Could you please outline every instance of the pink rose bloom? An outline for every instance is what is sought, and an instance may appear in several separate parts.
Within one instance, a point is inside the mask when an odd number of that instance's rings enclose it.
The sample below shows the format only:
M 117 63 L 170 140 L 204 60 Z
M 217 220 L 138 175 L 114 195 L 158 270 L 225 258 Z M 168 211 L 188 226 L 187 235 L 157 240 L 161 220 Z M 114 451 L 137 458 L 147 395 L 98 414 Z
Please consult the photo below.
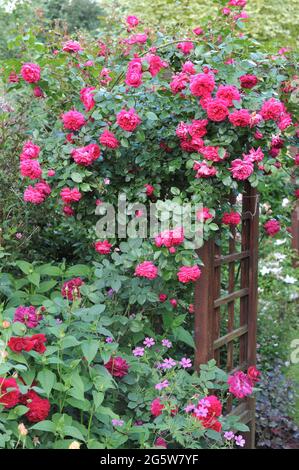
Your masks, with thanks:
M 154 446 L 156 447 L 160 447 L 167 448 L 167 443 L 162 437 L 158 437 L 155 441 Z
M 170 87 L 173 94 L 176 94 L 184 90 L 189 82 L 189 75 L 188 75 L 184 72 L 180 72 L 172 76 L 172 80 L 170 83 Z
M 291 125 L 292 125 L 292 117 L 290 113 L 287 113 L 285 112 L 281 114 L 279 118 L 278 125 L 279 129 L 282 131 L 284 130 Z
M 56 173 L 54 169 L 49 169 L 47 175 L 48 173 L 48 177 L 54 177 Z
M 204 34 L 204 30 L 202 28 L 198 27 L 197 27 L 193 29 L 193 33 L 196 35 L 200 35 Z
M 238 398 L 243 398 L 251 394 L 253 390 L 252 383 L 251 381 L 245 373 L 241 371 L 237 371 L 232 375 L 228 377 L 229 391 L 231 393 Z
M 38 325 L 41 318 L 37 313 L 36 308 L 32 306 L 28 307 L 20 306 L 15 310 L 13 322 L 19 322 L 24 324 L 29 328 L 34 328 Z
M 182 266 L 179 270 L 177 274 L 178 280 L 183 283 L 195 282 L 200 277 L 201 273 L 201 271 L 197 265 L 195 265 L 191 267 L 187 266 Z
M 160 295 L 159 293 L 159 300 L 162 304 L 163 303 L 167 300 L 168 296 L 165 294 L 161 293 Z
M 158 275 L 158 269 L 152 262 L 148 261 L 144 261 L 136 266 L 135 271 L 135 276 L 142 277 L 149 279 L 155 279 Z
M 39 81 L 40 80 L 41 70 L 39 65 L 38 64 L 30 63 L 26 63 L 22 66 L 21 70 L 21 74 L 23 78 L 23 79 L 29 83 L 35 83 Z
M 258 147 L 258 149 L 251 148 L 249 152 L 249 154 L 243 154 L 244 161 L 245 160 L 252 162 L 260 162 L 263 160 L 264 156 L 264 155 L 260 147 Z
M 249 176 L 253 173 L 254 169 L 253 165 L 250 161 L 246 160 L 237 159 L 232 161 L 230 170 L 234 179 L 240 180 L 240 181 L 248 179 Z
M 200 149 L 200 153 L 204 156 L 205 159 L 209 161 L 218 162 L 222 160 L 222 158 L 225 158 L 226 154 L 221 158 L 219 155 L 219 147 L 207 146 L 208 147 L 203 147 Z
M 195 67 L 193 63 L 191 61 L 187 61 L 183 64 L 182 68 L 182 72 L 187 73 L 193 75 L 196 73 Z
M 124 130 L 128 132 L 133 132 L 141 122 L 141 119 L 133 108 L 132 107 L 129 111 L 122 109 L 117 115 L 117 124 Z
M 108 130 L 104 130 L 100 137 L 99 138 L 100 143 L 104 146 L 108 148 L 115 149 L 119 147 L 119 142 L 115 136 L 112 132 Z
M 127 71 L 126 76 L 125 82 L 127 86 L 131 86 L 136 88 L 140 86 L 142 82 L 142 66 L 141 59 L 137 58 L 135 58 L 129 62 Z
M 83 49 L 79 42 L 74 40 L 67 40 L 63 45 L 63 51 L 71 53 L 75 53 L 83 50 Z
M 230 0 L 228 4 L 228 5 L 233 6 L 235 6 L 242 7 L 242 8 L 246 6 L 247 0 Z
M 220 85 L 216 93 L 216 97 L 222 99 L 226 101 L 228 107 L 233 106 L 233 101 L 240 101 L 241 97 L 239 91 L 235 86 L 229 85 Z
M 241 217 L 239 213 L 231 211 L 230 213 L 226 212 L 224 213 L 222 219 L 222 223 L 228 225 L 238 225 L 241 221 Z
M 222 9 L 222 11 L 223 15 L 227 16 L 228 15 L 232 12 L 231 11 L 229 8 L 225 7 Z
M 126 19 L 126 21 L 129 27 L 133 28 L 137 26 L 139 24 L 139 20 L 136 16 L 132 15 L 129 15 Z
M 152 54 L 147 54 L 147 56 L 145 56 L 145 58 L 149 64 L 149 71 L 152 76 L 153 77 L 157 75 L 160 71 L 162 69 L 168 67 L 168 63 L 161 59 L 158 55 Z
M 262 116 L 264 120 L 278 120 L 280 116 L 284 111 L 284 107 L 282 103 L 278 100 L 274 98 L 270 98 L 269 100 L 264 101 L 260 113 Z
M 188 138 L 189 132 L 189 125 L 188 125 L 182 121 L 178 124 L 178 125 L 176 129 L 176 134 L 179 138 L 184 140 Z
M 156 417 L 162 414 L 163 408 L 164 410 L 164 405 L 161 403 L 159 398 L 157 398 L 153 400 L 151 404 L 151 414 Z
M 77 188 L 70 188 L 66 187 L 61 190 L 60 195 L 64 203 L 68 204 L 73 202 L 77 202 L 81 199 L 82 195 L 81 194 Z
M 110 74 L 110 70 L 105 67 L 101 70 L 101 71 L 99 76 L 101 85 L 106 86 L 112 79 L 109 74 Z
M 204 161 L 202 162 L 195 162 L 193 168 L 197 173 L 195 177 L 196 178 L 206 178 L 215 176 L 217 174 L 217 170 L 215 167 L 211 166 L 210 166 Z
M 254 366 L 250 366 L 247 371 L 247 375 L 248 377 L 252 382 L 253 383 L 259 382 L 261 374 L 259 370 Z
M 36 179 L 40 178 L 42 174 L 42 170 L 38 161 L 33 159 L 30 159 L 26 160 L 21 160 L 20 165 L 21 176 L 28 177 L 31 179 Z
M 71 155 L 74 160 L 78 165 L 87 166 L 91 165 L 94 161 L 98 159 L 100 155 L 100 149 L 98 145 L 96 144 L 90 144 L 88 145 L 80 148 L 74 149 L 71 151 Z
M 191 137 L 194 138 L 201 138 L 206 135 L 207 131 L 206 127 L 208 124 L 208 120 L 204 119 L 200 120 L 192 120 L 192 122 L 188 127 L 188 131 Z
M 210 208 L 203 207 L 201 210 L 197 211 L 196 215 L 196 219 L 200 222 L 204 222 L 209 219 L 213 218 L 212 214 L 210 214 L 209 209 Z
M 19 81 L 19 77 L 14 71 L 10 73 L 8 81 L 11 83 L 18 83 Z
M 299 154 L 297 154 L 294 158 L 294 162 L 297 167 L 299 164 Z
M 190 84 L 190 88 L 191 94 L 197 97 L 205 97 L 210 96 L 211 92 L 214 90 L 215 84 L 214 76 L 212 74 L 204 73 L 200 73 L 193 76 L 192 76 Z
M 236 127 L 245 127 L 251 124 L 251 116 L 248 110 L 246 109 L 239 109 L 241 110 L 236 110 L 232 113 L 229 116 L 229 121 Z
M 143 185 L 145 186 L 146 190 L 146 195 L 149 197 L 153 195 L 155 189 L 152 185 L 148 184 Z
M 44 97 L 44 94 L 42 89 L 38 86 L 35 86 L 33 92 L 35 97 L 40 98 Z
M 49 196 L 51 193 L 51 188 L 47 182 L 43 180 L 34 185 L 34 188 L 39 191 L 45 196 Z
M 95 91 L 95 87 L 86 87 L 80 90 L 80 99 L 81 101 L 84 105 L 87 112 L 94 108 L 95 104 L 94 95 L 92 92 L 94 89 Z
M 29 202 L 36 205 L 43 203 L 45 199 L 45 195 L 37 189 L 31 185 L 27 187 L 24 192 L 23 198 L 25 202 Z
M 182 227 L 181 227 L 171 230 L 166 230 L 158 234 L 155 238 L 155 243 L 157 247 L 166 246 L 164 247 L 170 248 L 170 247 L 182 244 L 184 240 L 184 231 Z
M 32 159 L 38 158 L 40 151 L 40 147 L 29 140 L 24 143 L 20 157 L 21 160 Z
M 259 140 L 263 138 L 263 134 L 259 131 L 256 131 L 254 134 L 255 139 Z
M 140 33 L 133 35 L 126 40 L 126 41 L 129 45 L 140 44 L 145 44 L 148 38 L 147 34 L 143 33 Z
M 206 109 L 207 115 L 209 119 L 215 122 L 220 122 L 225 120 L 229 113 L 229 111 L 227 105 L 227 101 L 222 99 L 217 98 L 215 99 L 211 99 L 207 101 L 207 105 Z
M 86 121 L 84 115 L 78 111 L 74 109 L 67 112 L 62 115 L 62 119 L 65 129 L 76 131 L 80 130 L 81 127 L 85 125 Z
M 275 218 L 269 220 L 264 224 L 264 228 L 267 234 L 272 237 L 277 233 L 279 232 L 281 228 L 280 224 Z
M 247 74 L 239 77 L 239 80 L 242 88 L 249 89 L 253 88 L 258 82 L 258 80 L 256 76 L 254 75 Z
M 75 215 L 75 212 L 71 206 L 66 204 L 66 205 L 63 206 L 63 212 L 66 217 L 71 217 Z
M 94 246 L 95 246 L 95 250 L 100 254 L 106 255 L 107 254 L 111 253 L 112 244 L 110 244 L 108 240 L 103 240 L 105 241 L 97 241 Z
M 190 41 L 186 41 L 178 43 L 176 47 L 185 55 L 188 55 L 194 48 L 194 44 Z

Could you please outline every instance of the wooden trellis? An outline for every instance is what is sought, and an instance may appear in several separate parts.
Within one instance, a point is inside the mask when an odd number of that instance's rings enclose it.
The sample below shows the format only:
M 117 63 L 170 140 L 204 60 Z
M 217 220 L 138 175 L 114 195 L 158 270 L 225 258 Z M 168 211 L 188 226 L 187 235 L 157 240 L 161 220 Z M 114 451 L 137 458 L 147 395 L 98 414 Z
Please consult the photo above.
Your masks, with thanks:
M 215 357 L 218 365 L 224 366 L 229 373 L 238 370 L 246 370 L 248 366 L 256 364 L 257 286 L 258 262 L 258 230 L 259 212 L 257 191 L 248 184 L 246 185 L 242 201 L 242 226 L 239 234 L 231 227 L 231 238 L 229 242 L 229 250 L 227 254 L 222 253 L 219 245 L 213 240 L 207 241 L 198 253 L 203 262 L 202 275 L 195 285 L 195 343 L 196 347 L 195 358 L 195 366 L 198 370 L 200 365 Z M 239 415 L 242 421 L 249 426 L 250 432 L 246 433 L 246 447 L 254 448 L 255 422 L 255 398 L 242 399 L 239 404 L 233 406 L 232 398 L 230 398 L 226 412 Z M 226 269 L 226 278 L 224 281 L 222 273 Z M 232 197 L 230 202 L 235 202 Z

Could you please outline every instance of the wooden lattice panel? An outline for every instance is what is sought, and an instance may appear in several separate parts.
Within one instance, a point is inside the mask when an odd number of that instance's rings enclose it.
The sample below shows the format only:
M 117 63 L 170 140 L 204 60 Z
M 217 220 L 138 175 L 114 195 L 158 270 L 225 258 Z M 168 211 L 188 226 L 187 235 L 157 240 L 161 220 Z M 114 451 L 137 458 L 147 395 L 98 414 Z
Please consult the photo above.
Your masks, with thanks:
M 242 225 L 238 241 L 235 227 L 231 229 L 231 235 L 228 254 L 222 254 L 220 247 L 214 240 L 207 241 L 198 253 L 204 265 L 202 269 L 202 275 L 195 285 L 195 364 L 196 370 L 202 364 L 215 357 L 218 366 L 225 367 L 228 372 L 245 369 L 249 366 L 256 364 L 256 332 L 257 310 L 257 280 L 258 258 L 258 226 L 259 212 L 257 191 L 247 183 L 242 201 Z M 228 401 L 226 413 L 238 414 L 244 423 L 249 424 L 250 432 L 246 434 L 247 447 L 254 447 L 255 421 L 255 402 L 254 398 L 243 399 L 238 406 L 233 407 L 232 396 Z M 226 266 L 227 274 L 224 287 L 222 272 Z M 231 202 L 235 202 L 232 195 Z M 240 250 L 236 248 L 238 243 Z

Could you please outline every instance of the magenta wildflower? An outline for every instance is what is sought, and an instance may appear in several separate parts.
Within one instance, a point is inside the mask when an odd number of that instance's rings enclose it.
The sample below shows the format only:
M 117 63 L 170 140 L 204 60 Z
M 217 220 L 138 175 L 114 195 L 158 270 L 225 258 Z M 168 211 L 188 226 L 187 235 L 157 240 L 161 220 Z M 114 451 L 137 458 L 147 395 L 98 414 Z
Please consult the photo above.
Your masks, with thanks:
M 171 358 L 167 358 L 169 359 L 164 359 L 163 363 L 161 364 L 161 368 L 164 369 L 170 369 L 176 365 L 176 361 Z
M 155 389 L 160 390 L 161 390 L 168 387 L 169 385 L 169 384 L 168 380 L 165 380 L 155 385 Z
M 167 339 L 163 339 L 162 341 L 162 345 L 165 347 L 170 348 L 172 347 L 172 342 Z
M 136 357 L 140 356 L 141 358 L 144 354 L 145 349 L 142 347 L 136 347 L 133 351 L 133 355 Z
M 224 433 L 224 437 L 225 439 L 230 441 L 230 440 L 234 439 L 235 435 L 232 431 L 228 431 Z
M 245 443 L 245 440 L 242 435 L 237 435 L 239 436 L 235 436 L 235 442 L 237 446 L 244 447 Z
M 149 348 L 155 345 L 155 340 L 152 338 L 146 337 L 144 341 L 143 342 L 144 345 Z
M 189 358 L 185 358 L 185 357 L 181 359 L 180 364 L 183 368 L 188 368 L 192 367 L 192 363 L 190 359 Z

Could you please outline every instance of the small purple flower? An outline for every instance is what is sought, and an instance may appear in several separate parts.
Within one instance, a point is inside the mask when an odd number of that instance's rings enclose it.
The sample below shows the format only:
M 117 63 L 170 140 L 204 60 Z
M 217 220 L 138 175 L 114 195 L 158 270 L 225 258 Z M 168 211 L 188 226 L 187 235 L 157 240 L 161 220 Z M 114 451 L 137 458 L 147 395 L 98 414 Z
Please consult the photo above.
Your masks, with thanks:
M 192 363 L 190 359 L 188 358 L 182 358 L 180 362 L 180 365 L 184 368 L 188 368 L 192 367 Z
M 110 297 L 112 297 L 115 291 L 111 288 L 107 291 L 107 295 Z
M 63 322 L 60 318 L 56 318 L 55 320 L 57 325 L 59 325 L 63 323 Z
M 163 363 L 161 364 L 161 368 L 165 370 L 168 369 L 170 369 L 176 365 L 176 361 L 171 358 L 167 358 L 169 359 L 164 359 Z
M 172 347 L 172 342 L 167 339 L 163 339 L 162 341 L 162 345 L 165 347 L 170 348 Z
M 208 414 L 208 408 L 205 407 L 199 404 L 194 410 L 194 414 L 195 413 L 197 417 L 202 418 L 202 417 L 205 418 Z
M 110 183 L 110 179 L 108 178 L 104 178 L 104 183 L 105 185 L 109 185 Z
M 137 347 L 132 351 L 134 356 L 136 357 L 140 356 L 141 358 L 144 354 L 145 349 L 142 347 Z
M 107 342 L 105 343 L 112 343 L 114 341 L 112 337 L 107 337 L 105 341 Z
M 13 322 L 20 322 L 24 324 L 29 328 L 34 328 L 38 325 L 41 318 L 42 317 L 39 317 L 36 310 L 33 306 L 27 307 L 23 306 L 19 306 L 15 311 L 14 318 Z
M 15 238 L 19 240 L 22 239 L 23 235 L 23 234 L 19 232 L 17 233 L 16 233 L 15 237 L 17 237 Z
M 224 433 L 224 438 L 229 441 L 233 439 L 234 439 L 235 436 L 233 432 L 232 431 L 228 431 Z
M 190 404 L 186 406 L 184 410 L 186 413 L 190 413 L 190 412 L 194 411 L 195 405 L 191 404 Z
M 152 338 L 146 337 L 144 341 L 143 342 L 144 345 L 149 348 L 155 345 L 155 340 Z
M 124 425 L 124 421 L 122 420 L 116 419 L 112 419 L 112 425 L 116 427 L 117 426 L 122 427 Z
M 169 385 L 169 384 L 168 380 L 165 380 L 155 385 L 155 389 L 160 390 L 161 390 L 168 387 Z
M 235 442 L 237 446 L 244 447 L 245 443 L 245 440 L 242 435 L 237 435 L 239 436 L 235 436 Z

